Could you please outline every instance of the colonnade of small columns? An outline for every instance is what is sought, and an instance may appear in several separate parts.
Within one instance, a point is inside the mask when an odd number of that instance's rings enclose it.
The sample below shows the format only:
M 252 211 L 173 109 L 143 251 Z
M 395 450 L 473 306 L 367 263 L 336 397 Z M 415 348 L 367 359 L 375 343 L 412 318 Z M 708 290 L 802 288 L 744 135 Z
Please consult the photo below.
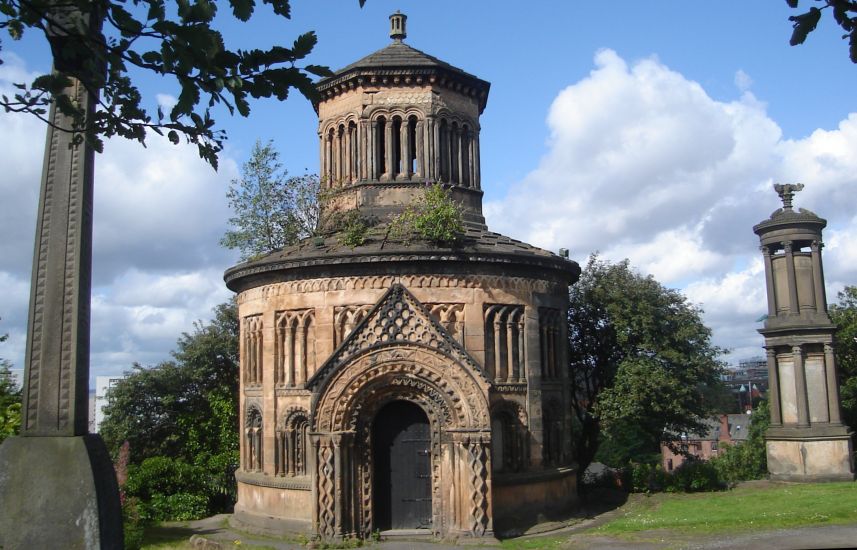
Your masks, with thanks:
M 476 189 L 480 188 L 480 160 L 478 133 L 471 125 L 432 115 L 425 118 L 413 114 L 391 116 L 379 115 L 371 119 L 352 120 L 326 129 L 321 136 L 321 173 L 328 188 L 344 187 L 361 181 L 395 182 L 400 181 L 437 181 Z

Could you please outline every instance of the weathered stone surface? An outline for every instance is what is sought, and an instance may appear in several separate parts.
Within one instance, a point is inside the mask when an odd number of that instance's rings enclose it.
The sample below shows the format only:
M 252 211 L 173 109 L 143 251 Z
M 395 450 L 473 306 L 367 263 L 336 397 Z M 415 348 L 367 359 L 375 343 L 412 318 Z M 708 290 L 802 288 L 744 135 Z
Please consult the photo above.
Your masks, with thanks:
M 76 437 L 11 437 L 0 448 L 0 548 L 11 549 L 117 550 L 122 548 L 122 518 L 115 475 L 108 453 L 99 435 L 90 434 Z
M 769 437 L 767 441 L 767 455 L 768 469 L 772 479 L 786 481 L 850 481 L 854 479 L 853 451 L 850 437 L 835 439 L 809 440 L 773 440 Z
M 775 184 L 775 189 L 783 201 L 783 207 L 774 211 L 771 217 L 752 228 L 760 238 L 765 268 L 768 314 L 764 327 L 758 331 L 764 336 L 770 384 L 770 427 L 766 435 L 769 472 L 774 479 L 797 481 L 854 480 L 854 466 L 849 429 L 842 424 L 837 371 L 834 349 L 835 328 L 828 316 L 822 262 L 822 231 L 827 222 L 806 209 L 795 210 L 792 205 L 793 195 L 804 188 L 802 184 Z

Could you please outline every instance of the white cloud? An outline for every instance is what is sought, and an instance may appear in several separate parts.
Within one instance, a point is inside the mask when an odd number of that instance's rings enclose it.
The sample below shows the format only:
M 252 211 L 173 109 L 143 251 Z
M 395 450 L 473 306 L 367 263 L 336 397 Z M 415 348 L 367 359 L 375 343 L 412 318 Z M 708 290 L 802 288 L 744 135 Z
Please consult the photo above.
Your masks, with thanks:
M 714 329 L 716 343 L 736 349 L 736 357 L 759 354 L 756 318 L 766 311 L 757 239 L 751 229 L 780 205 L 770 186 L 773 182 L 805 182 L 806 190 L 797 196 L 795 205 L 810 208 L 829 220 L 825 265 L 830 287 L 857 282 L 857 258 L 853 244 L 857 233 L 857 114 L 851 114 L 834 130 L 818 130 L 804 139 L 783 140 L 779 125 L 766 114 L 766 105 L 747 90 L 753 81 L 740 70 L 735 81 L 742 93 L 736 101 L 716 101 L 699 85 L 652 58 L 628 64 L 611 50 L 597 52 L 594 68 L 586 78 L 561 90 L 548 111 L 549 148 L 537 167 L 515 185 L 503 199 L 486 204 L 486 216 L 492 228 L 549 249 L 568 248 L 580 262 L 593 250 L 610 260 L 630 259 L 632 264 L 670 286 L 683 287 L 691 300 L 706 309 L 705 319 Z
M 739 69 L 735 74 L 734 81 L 736 86 L 739 90 L 743 92 L 747 91 L 752 87 L 753 81 L 751 77 L 743 70 Z
M 217 242 L 225 230 L 229 213 L 225 197 L 228 181 L 237 175 L 237 163 L 224 154 L 217 173 L 199 158 L 195 146 L 170 144 L 167 140 L 150 134 L 146 147 L 118 138 L 105 143 L 105 152 L 96 158 L 95 181 L 91 369 L 91 375 L 117 373 L 136 361 L 147 364 L 167 359 L 181 333 L 193 330 L 193 321 L 209 318 L 213 307 L 227 299 L 231 293 L 223 286 L 222 271 L 237 260 L 235 254 L 221 249 Z M 0 162 L 5 174 L 0 180 L 0 196 L 4 197 L 0 214 L 0 309 L 0 333 L 10 333 L 10 339 L 0 346 L 0 356 L 23 368 L 25 338 L 36 211 L 46 128 L 32 116 L 5 114 L 0 116 L 0 131 L 5 145 L 0 149 Z M 0 91 L 8 94 L 12 83 L 33 78 L 19 58 L 4 54 L 5 65 L 0 66 Z

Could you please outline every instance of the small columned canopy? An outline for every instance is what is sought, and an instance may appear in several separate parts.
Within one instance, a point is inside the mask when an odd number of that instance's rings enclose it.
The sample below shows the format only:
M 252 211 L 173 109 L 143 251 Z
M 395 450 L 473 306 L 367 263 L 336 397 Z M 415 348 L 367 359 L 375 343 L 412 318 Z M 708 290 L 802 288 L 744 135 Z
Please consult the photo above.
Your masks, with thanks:
M 484 109 L 490 84 L 404 43 L 407 17 L 398 12 L 390 16 L 390 35 L 392 43 L 316 84 L 322 99 L 317 106 L 320 117 L 320 160 L 323 179 L 328 189 L 338 189 L 362 183 L 411 183 L 439 182 L 467 189 L 480 190 L 479 116 Z

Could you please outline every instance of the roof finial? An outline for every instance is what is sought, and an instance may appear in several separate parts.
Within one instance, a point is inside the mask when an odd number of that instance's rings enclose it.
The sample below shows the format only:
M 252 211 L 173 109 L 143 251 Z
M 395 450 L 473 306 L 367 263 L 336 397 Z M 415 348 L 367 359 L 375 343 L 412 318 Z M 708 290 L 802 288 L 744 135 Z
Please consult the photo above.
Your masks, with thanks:
M 792 210 L 792 202 L 794 194 L 800 191 L 804 188 L 804 185 L 800 183 L 794 184 L 774 184 L 774 188 L 783 202 L 783 209 L 790 211 Z
M 406 36 L 406 24 L 407 16 L 398 11 L 390 16 L 390 37 L 397 42 L 401 42 Z

